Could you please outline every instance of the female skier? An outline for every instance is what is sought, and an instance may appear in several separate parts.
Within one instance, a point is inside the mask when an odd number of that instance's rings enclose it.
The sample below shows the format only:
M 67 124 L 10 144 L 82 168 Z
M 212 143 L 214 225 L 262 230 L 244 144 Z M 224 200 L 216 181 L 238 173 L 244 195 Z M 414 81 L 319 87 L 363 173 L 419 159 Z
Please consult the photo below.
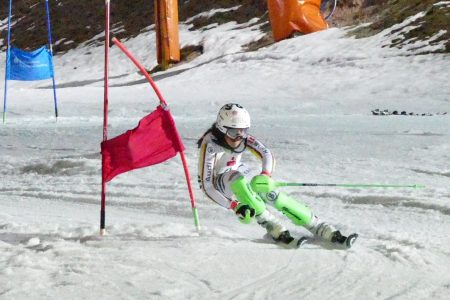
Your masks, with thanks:
M 265 228 L 270 236 L 276 241 L 290 248 L 297 248 L 307 241 L 307 237 L 297 238 L 292 237 L 290 233 L 281 223 L 265 206 L 269 203 L 284 214 L 295 224 L 304 227 L 316 236 L 328 242 L 340 244 L 350 248 L 357 235 L 353 234 L 348 237 L 344 236 L 331 225 L 323 222 L 307 207 L 284 193 L 273 189 L 274 183 L 271 176 L 275 162 L 271 152 L 258 140 L 247 133 L 250 127 L 250 115 L 240 104 L 230 103 L 223 106 L 219 111 L 216 122 L 204 134 L 197 142 L 200 149 L 199 162 L 199 183 L 206 196 L 218 204 L 233 211 L 242 223 L 249 224 L 255 217 L 259 225 Z M 247 179 L 251 170 L 240 161 L 242 154 L 246 149 L 262 161 L 262 168 L 260 175 L 254 176 L 250 184 Z

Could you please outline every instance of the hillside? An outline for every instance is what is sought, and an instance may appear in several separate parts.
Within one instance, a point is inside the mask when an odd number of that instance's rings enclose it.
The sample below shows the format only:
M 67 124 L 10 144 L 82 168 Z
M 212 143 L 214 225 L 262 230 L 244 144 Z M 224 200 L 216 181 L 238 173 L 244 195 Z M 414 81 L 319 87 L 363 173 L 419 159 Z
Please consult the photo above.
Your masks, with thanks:
M 434 52 L 450 52 L 450 1 L 422 0 L 390 0 L 381 5 L 379 13 L 374 14 L 373 22 L 369 25 L 358 29 L 354 32 L 357 37 L 366 37 L 380 32 L 385 29 L 408 20 L 403 26 L 398 26 L 395 31 L 398 32 L 402 31 L 398 37 L 392 41 L 391 45 L 398 48 L 407 47 L 412 50 L 417 50 L 418 46 L 409 47 L 409 45 L 422 41 L 428 41 L 428 45 L 436 45 L 443 42 L 446 46 Z
M 428 40 L 433 37 L 432 43 L 440 43 L 447 40 L 446 47 L 435 52 L 450 52 L 450 33 L 446 29 L 450 27 L 449 1 L 417 0 L 384 0 L 380 1 L 366 0 L 340 0 L 338 4 L 338 8 L 330 23 L 335 27 L 354 25 L 365 23 L 370 25 L 360 28 L 354 33 L 358 38 L 372 35 L 419 13 L 424 13 L 410 25 L 415 27 L 396 40 L 392 42 L 392 46 L 402 47 L 414 40 Z M 54 46 L 54 52 L 59 53 L 72 49 L 83 43 L 102 43 L 102 33 L 104 29 L 104 0 L 56 0 L 50 2 L 50 8 Z M 272 43 L 266 4 L 266 0 L 220 0 L 216 1 L 200 0 L 195 1 L 179 0 L 180 22 L 186 22 L 192 25 L 191 30 L 199 29 L 213 23 L 221 24 L 232 21 L 239 23 L 244 23 L 253 18 L 260 18 L 261 30 L 267 33 L 259 42 L 248 46 L 252 49 Z M 28 1 L 13 1 L 13 24 L 12 43 L 23 49 L 32 49 L 47 42 L 47 37 L 44 0 L 30 0 Z M 111 1 L 111 14 L 112 32 L 119 38 L 134 37 L 153 24 L 153 1 L 143 0 L 134 1 Z M 0 7 L 1 50 L 5 50 L 8 7 L 6 3 Z M 213 9 L 221 9 L 211 16 L 191 17 Z

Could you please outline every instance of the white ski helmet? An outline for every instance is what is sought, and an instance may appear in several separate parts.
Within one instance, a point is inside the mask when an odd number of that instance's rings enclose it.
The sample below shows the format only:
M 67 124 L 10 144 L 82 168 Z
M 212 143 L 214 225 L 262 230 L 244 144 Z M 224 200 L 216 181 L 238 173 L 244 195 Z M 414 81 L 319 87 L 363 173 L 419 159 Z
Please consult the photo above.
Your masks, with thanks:
M 217 117 L 216 126 L 222 133 L 227 134 L 228 129 L 237 128 L 247 129 L 251 126 L 250 120 L 250 116 L 248 112 L 245 108 L 238 104 L 234 103 L 228 103 L 220 109 Z

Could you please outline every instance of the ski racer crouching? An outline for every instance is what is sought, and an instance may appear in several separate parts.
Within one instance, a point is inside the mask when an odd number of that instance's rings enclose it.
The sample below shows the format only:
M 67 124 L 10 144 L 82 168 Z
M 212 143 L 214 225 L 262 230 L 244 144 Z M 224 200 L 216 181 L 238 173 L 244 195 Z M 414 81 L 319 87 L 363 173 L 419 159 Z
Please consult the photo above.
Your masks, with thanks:
M 258 224 L 265 228 L 270 236 L 277 242 L 289 248 L 297 248 L 307 241 L 307 237 L 294 238 L 275 216 L 266 208 L 266 204 L 270 204 L 285 215 L 296 225 L 303 226 L 315 236 L 320 238 L 327 242 L 341 244 L 350 248 L 357 235 L 353 234 L 348 237 L 344 236 L 331 225 L 321 221 L 309 208 L 282 192 L 271 190 L 272 182 L 271 175 L 274 165 L 274 159 L 271 152 L 256 138 L 248 134 L 250 126 L 250 115 L 240 104 L 230 103 L 223 106 L 219 111 L 216 122 L 204 134 L 197 143 L 200 149 L 199 162 L 199 183 L 206 196 L 218 204 L 235 212 L 241 222 L 247 224 L 256 218 Z M 247 150 L 262 160 L 262 171 L 249 182 L 247 178 L 251 171 L 241 160 L 242 153 Z

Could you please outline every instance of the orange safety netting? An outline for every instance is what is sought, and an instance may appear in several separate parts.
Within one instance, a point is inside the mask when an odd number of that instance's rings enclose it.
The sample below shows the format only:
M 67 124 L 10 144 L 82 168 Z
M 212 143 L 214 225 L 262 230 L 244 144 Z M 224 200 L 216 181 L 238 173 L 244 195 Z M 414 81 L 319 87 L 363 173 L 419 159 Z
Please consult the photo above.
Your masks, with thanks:
M 288 37 L 295 31 L 301 32 L 306 34 L 329 28 L 320 11 L 321 0 L 268 0 L 268 4 L 269 14 L 274 40 L 279 41 Z

